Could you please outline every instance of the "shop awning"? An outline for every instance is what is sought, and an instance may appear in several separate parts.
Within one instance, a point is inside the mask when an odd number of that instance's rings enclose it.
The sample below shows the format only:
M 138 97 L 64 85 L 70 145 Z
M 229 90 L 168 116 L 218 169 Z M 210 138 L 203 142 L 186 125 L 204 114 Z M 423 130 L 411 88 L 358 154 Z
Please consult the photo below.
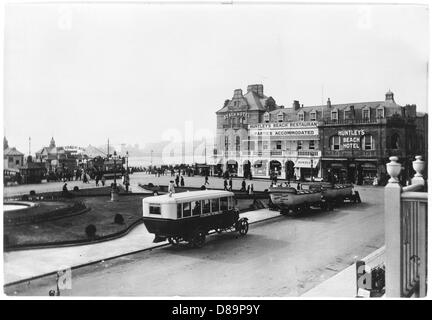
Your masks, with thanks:
M 294 166 L 294 167 L 299 168 L 311 168 L 311 166 L 314 168 L 316 168 L 319 162 L 319 159 L 301 158 L 299 158 L 296 162 Z

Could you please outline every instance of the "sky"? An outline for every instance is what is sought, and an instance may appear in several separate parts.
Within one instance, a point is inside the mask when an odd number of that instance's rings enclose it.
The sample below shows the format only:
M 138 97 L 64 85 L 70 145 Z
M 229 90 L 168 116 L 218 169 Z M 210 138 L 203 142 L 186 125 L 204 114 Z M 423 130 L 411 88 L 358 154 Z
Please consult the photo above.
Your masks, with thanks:
M 240 88 L 245 92 L 248 84 L 263 84 L 265 94 L 274 98 L 278 104 L 291 107 L 293 99 L 305 105 L 318 105 L 330 98 L 333 104 L 382 100 L 389 89 L 394 92 L 396 102 L 401 105 L 416 104 L 419 111 L 427 111 L 427 72 L 429 40 L 428 12 L 426 6 L 402 5 L 187 5 L 104 4 L 9 4 L 5 11 L 4 62 L 4 133 L 10 144 L 27 154 L 30 136 L 32 153 L 48 144 L 53 135 L 58 145 L 102 145 L 109 139 L 111 143 L 144 144 L 169 139 L 184 140 L 191 131 L 195 137 L 215 131 L 216 122 L 215 112 L 222 107 L 225 100 L 232 97 L 234 89 Z

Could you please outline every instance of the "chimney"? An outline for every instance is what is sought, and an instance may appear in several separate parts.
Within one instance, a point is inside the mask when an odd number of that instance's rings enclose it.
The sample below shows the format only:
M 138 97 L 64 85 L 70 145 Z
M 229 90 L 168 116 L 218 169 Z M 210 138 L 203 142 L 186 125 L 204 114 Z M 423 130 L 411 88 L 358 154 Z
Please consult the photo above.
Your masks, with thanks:
M 293 108 L 294 110 L 298 110 L 300 107 L 300 105 L 298 100 L 294 100 L 293 103 Z
M 241 98 L 243 97 L 242 90 L 243 89 L 235 89 L 234 92 L 233 99 L 237 98 Z
M 263 85 L 261 84 L 251 84 L 253 85 L 248 85 L 247 90 L 249 92 L 251 91 L 255 93 L 260 96 L 263 96 Z
M 330 98 L 328 98 L 327 103 L 327 107 L 330 108 L 331 108 L 331 103 Z

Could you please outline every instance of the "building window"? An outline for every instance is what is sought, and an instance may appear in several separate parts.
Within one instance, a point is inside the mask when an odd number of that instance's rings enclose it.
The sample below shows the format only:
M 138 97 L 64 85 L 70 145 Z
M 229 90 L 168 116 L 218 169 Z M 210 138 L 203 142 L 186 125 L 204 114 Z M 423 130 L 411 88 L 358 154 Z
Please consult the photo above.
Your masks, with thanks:
M 300 141 L 297 141 L 297 150 L 302 150 L 302 141 L 298 140 Z
M 270 118 L 270 114 L 269 113 L 265 113 L 264 116 L 264 120 L 265 122 L 269 122 Z
M 13 157 L 8 157 L 8 162 L 13 163 L 13 159 L 14 161 Z
M 398 134 L 393 134 L 391 137 L 391 149 L 399 149 L 400 147 L 400 139 Z
M 276 141 L 276 148 L 277 150 L 281 150 L 282 148 L 282 141 Z
M 316 121 L 316 112 L 314 111 L 313 110 L 310 114 L 310 121 Z
M 269 144 L 268 143 L 270 142 L 266 141 L 263 141 L 263 150 L 268 150 L 269 148 Z
M 351 111 L 349 110 L 345 110 L 344 113 L 344 120 L 346 120 L 350 119 L 351 113 Z
M 362 149 L 365 150 L 374 150 L 375 148 L 374 144 L 374 140 L 372 136 L 373 135 L 366 135 L 363 137 L 362 144 Z
M 380 119 L 384 118 L 384 108 L 378 108 L 377 111 L 377 118 Z
M 240 136 L 236 136 L 236 151 L 240 151 Z
M 367 109 L 363 109 L 362 112 L 362 119 L 368 121 L 369 121 L 370 117 L 370 112 L 369 108 L 365 108 Z
M 338 119 L 338 112 L 339 111 L 335 110 L 331 112 L 331 120 L 333 121 L 337 121 Z
M 16 165 L 19 165 L 20 163 L 19 159 L 18 161 L 17 159 L 15 162 Z
M 280 112 L 277 117 L 278 122 L 283 122 L 284 118 L 283 120 L 283 116 L 284 116 L 282 112 Z
M 331 150 L 340 150 L 342 149 L 341 144 L 341 137 L 337 136 L 332 136 L 330 139 L 330 146 Z
M 302 112 L 298 114 L 298 121 L 304 121 L 304 113 Z
M 229 143 L 228 136 L 225 136 L 225 151 L 229 151 L 228 150 Z
M 314 150 L 315 148 L 315 141 L 314 140 L 310 140 L 309 143 L 309 148 L 310 150 Z

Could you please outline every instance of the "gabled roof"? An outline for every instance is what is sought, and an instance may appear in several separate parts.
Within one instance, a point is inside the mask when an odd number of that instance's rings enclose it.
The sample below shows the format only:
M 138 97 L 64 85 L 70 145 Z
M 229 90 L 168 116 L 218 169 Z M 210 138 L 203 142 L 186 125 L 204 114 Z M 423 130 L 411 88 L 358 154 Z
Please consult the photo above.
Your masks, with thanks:
M 250 111 L 259 110 L 263 111 L 266 110 L 265 103 L 268 98 L 267 96 L 263 95 L 262 96 L 253 91 L 249 91 L 244 94 L 242 99 L 240 99 L 240 105 L 235 107 L 234 105 L 234 101 L 239 101 L 239 99 L 231 99 L 227 105 L 216 112 L 217 113 L 222 113 L 227 112 L 232 110 L 233 112 L 238 111 Z
M 87 157 L 91 158 L 102 157 L 106 157 L 107 155 L 106 153 L 95 147 L 91 145 L 90 145 L 84 150 L 83 155 L 89 156 Z
M 4 156 L 23 156 L 24 154 L 19 151 L 14 147 L 10 148 L 6 148 L 4 151 Z

